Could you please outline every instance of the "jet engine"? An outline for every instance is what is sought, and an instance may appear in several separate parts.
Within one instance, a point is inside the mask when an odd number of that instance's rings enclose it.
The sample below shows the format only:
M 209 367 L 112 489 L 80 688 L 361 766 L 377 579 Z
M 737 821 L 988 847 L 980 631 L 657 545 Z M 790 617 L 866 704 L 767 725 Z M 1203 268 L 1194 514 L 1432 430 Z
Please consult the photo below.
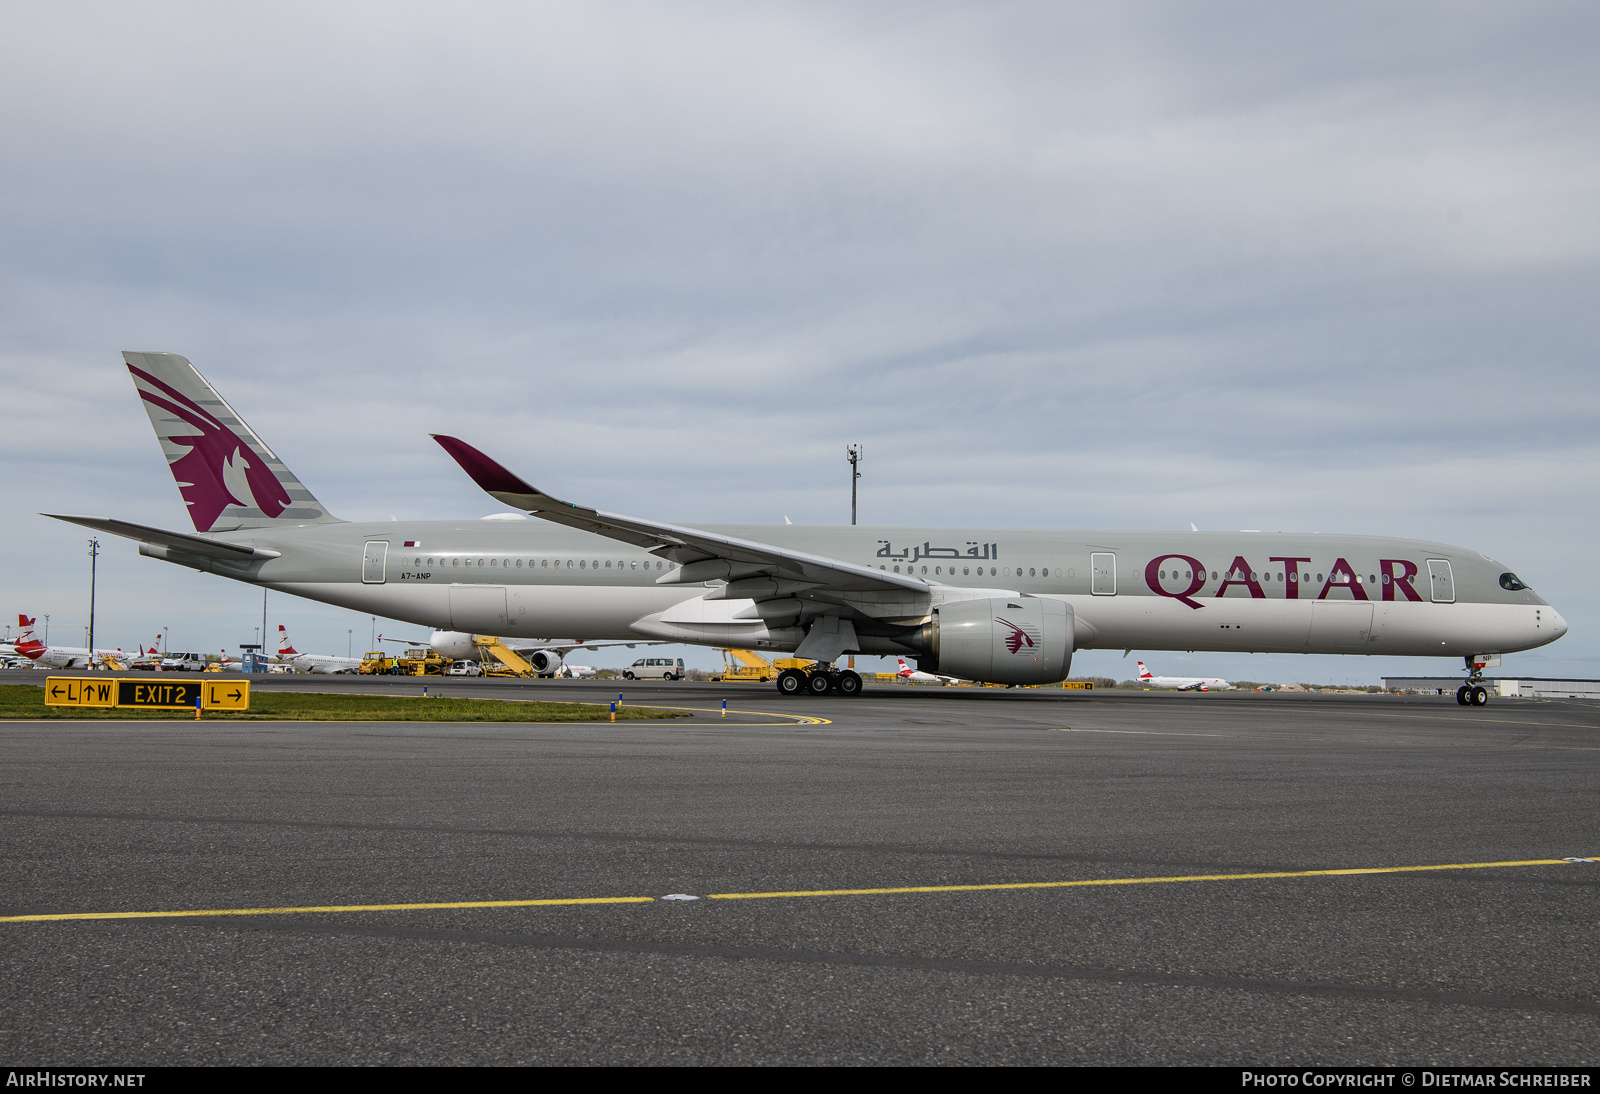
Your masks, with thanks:
M 467 660 L 476 659 L 479 655 L 474 636 L 466 632 L 452 631 L 433 631 L 430 640 L 430 644 L 434 652 L 440 657 L 446 660 Z
M 1073 649 L 1073 608 L 1059 601 L 1032 597 L 1009 597 L 952 602 L 935 609 L 933 619 L 922 627 L 913 641 L 919 647 L 918 664 L 921 670 L 985 682 L 1011 684 L 1040 684 L 1060 681 L 1068 677 Z
M 563 662 L 562 654 L 556 650 L 540 650 L 534 652 L 526 658 L 530 665 L 541 675 L 555 675 L 561 669 Z

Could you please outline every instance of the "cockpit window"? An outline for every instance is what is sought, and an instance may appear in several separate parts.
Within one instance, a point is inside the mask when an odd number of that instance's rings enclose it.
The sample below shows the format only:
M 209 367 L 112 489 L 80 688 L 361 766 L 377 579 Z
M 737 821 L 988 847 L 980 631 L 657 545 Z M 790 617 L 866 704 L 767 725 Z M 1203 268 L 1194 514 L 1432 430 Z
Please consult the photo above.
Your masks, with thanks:
M 1499 583 L 1502 588 L 1508 591 L 1522 591 L 1528 587 L 1513 573 L 1508 572 L 1500 575 L 1499 579 Z

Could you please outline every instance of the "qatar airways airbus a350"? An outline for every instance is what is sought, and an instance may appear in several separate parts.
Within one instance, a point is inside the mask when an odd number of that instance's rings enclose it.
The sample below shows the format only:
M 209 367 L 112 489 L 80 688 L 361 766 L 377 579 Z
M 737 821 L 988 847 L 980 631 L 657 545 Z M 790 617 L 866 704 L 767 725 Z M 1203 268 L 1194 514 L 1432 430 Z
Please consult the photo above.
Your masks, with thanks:
M 1476 681 L 1488 657 L 1550 644 L 1568 630 L 1563 618 L 1504 565 L 1473 550 L 1436 543 L 1353 535 L 767 525 L 683 525 L 614 514 L 549 496 L 460 439 L 434 438 L 481 489 L 535 520 L 353 523 L 334 518 L 186 359 L 175 354 L 127 352 L 124 359 L 194 523 L 194 535 L 89 515 L 58 518 L 139 541 L 140 554 L 322 602 L 436 628 L 435 642 L 447 645 L 478 634 L 519 638 L 571 634 L 614 640 L 656 640 L 790 652 L 820 663 L 810 674 L 790 669 L 777 678 L 780 693 L 857 694 L 862 679 L 833 665 L 844 654 L 915 656 L 921 670 L 990 683 L 1037 684 L 1066 679 L 1074 650 L 1091 648 L 1435 656 L 1465 659 L 1467 676 L 1457 699 L 1482 705 L 1488 694 Z

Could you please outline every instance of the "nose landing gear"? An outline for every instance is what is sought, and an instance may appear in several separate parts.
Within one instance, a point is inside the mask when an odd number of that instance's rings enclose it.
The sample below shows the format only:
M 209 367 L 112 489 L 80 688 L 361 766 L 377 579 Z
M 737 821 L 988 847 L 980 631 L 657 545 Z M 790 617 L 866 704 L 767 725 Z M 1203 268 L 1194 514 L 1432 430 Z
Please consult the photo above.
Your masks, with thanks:
M 1468 655 L 1465 659 L 1469 679 L 1456 692 L 1457 703 L 1464 706 L 1486 706 L 1489 700 L 1489 691 L 1483 684 L 1482 670 L 1492 661 L 1488 655 Z M 1492 659 L 1493 664 L 1499 664 L 1499 658 L 1496 654 Z

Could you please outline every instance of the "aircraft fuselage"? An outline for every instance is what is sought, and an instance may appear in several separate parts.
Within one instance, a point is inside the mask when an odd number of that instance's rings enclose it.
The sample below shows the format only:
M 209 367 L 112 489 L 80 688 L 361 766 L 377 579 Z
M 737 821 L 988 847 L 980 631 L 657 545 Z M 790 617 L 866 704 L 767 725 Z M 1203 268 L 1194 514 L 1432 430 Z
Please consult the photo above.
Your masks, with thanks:
M 924 580 L 933 606 L 944 596 L 1023 595 L 1062 600 L 1073 607 L 1075 648 L 1457 656 L 1531 649 L 1560 638 L 1567 625 L 1543 599 L 1514 580 L 1501 583 L 1509 568 L 1475 551 L 1426 541 L 1326 534 L 1107 531 L 767 525 L 696 525 L 708 531 L 823 555 Z M 279 552 L 279 557 L 236 561 L 205 558 L 169 548 L 142 546 L 145 554 L 318 601 L 438 629 L 531 638 L 567 633 L 589 639 L 662 639 L 792 650 L 801 632 L 732 620 L 742 600 L 711 602 L 718 611 L 673 618 L 674 609 L 722 583 L 657 584 L 674 566 L 638 547 L 543 521 L 500 521 L 333 523 L 213 534 L 214 539 Z M 905 608 L 875 636 L 861 623 L 863 653 L 906 653 L 889 633 L 910 623 Z M 666 624 L 639 621 L 666 613 Z

